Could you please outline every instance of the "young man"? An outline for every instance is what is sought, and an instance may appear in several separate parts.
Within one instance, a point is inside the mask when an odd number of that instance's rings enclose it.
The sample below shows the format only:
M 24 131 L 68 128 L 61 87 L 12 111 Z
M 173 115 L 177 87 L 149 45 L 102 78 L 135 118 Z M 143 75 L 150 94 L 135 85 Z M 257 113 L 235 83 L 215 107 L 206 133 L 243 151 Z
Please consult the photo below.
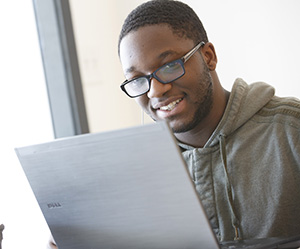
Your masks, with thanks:
M 216 72 L 217 58 L 213 44 L 209 42 L 201 22 L 191 8 L 179 1 L 155 0 L 144 3 L 131 12 L 125 21 L 119 39 L 119 54 L 126 80 L 120 87 L 127 95 L 135 99 L 145 112 L 155 120 L 167 120 L 172 128 L 182 150 L 196 188 L 211 224 L 220 241 L 273 237 L 286 237 L 300 234 L 300 103 L 297 99 L 279 98 L 274 95 L 274 88 L 264 83 L 257 83 L 249 85 L 241 79 L 236 80 L 230 93 L 222 88 Z
M 217 58 L 213 44 L 209 42 L 201 22 L 193 10 L 185 4 L 177 1 L 155 0 L 144 3 L 131 12 L 125 21 L 119 39 L 119 54 L 126 80 L 120 87 L 129 96 L 135 99 L 142 109 L 155 120 L 167 120 L 177 139 L 198 193 L 214 231 L 220 241 L 274 237 L 289 237 L 300 233 L 300 106 L 300 101 L 293 99 L 285 99 L 274 96 L 274 88 L 264 83 L 247 84 L 241 79 L 237 79 L 233 86 L 231 93 L 225 91 L 221 85 L 216 72 Z

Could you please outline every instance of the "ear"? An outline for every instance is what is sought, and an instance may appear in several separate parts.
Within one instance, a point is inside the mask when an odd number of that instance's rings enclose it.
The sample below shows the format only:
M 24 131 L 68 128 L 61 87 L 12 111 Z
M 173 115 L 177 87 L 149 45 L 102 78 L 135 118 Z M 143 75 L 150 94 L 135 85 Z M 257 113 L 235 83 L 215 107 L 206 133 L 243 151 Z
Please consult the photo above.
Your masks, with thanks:
M 203 46 L 202 50 L 202 54 L 205 61 L 210 71 L 214 71 L 216 68 L 217 62 L 217 58 L 213 44 L 209 42 L 208 42 Z

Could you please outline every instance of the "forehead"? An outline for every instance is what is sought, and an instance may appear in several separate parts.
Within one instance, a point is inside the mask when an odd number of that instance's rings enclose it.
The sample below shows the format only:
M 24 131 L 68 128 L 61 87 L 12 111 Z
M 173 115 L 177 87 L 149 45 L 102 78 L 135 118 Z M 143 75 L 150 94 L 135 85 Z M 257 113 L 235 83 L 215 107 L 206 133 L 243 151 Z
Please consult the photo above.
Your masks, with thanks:
M 181 37 L 173 32 L 169 25 L 163 24 L 157 25 L 151 25 L 139 28 L 138 30 L 131 32 L 125 36 L 122 40 L 120 44 L 120 58 L 124 73 L 131 68 L 141 68 L 144 66 L 150 69 L 152 66 L 157 68 L 157 64 L 170 54 L 181 54 L 187 51 L 192 48 L 194 44 L 192 40 Z

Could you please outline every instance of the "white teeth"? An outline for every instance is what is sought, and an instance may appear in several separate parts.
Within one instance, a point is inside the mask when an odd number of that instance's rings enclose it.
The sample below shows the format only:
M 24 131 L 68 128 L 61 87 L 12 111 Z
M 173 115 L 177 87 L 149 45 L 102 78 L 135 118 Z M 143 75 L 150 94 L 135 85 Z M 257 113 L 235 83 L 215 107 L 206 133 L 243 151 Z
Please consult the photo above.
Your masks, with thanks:
M 175 107 L 182 99 L 179 99 L 171 103 L 166 106 L 160 107 L 160 110 L 166 111 L 170 111 L 174 109 Z

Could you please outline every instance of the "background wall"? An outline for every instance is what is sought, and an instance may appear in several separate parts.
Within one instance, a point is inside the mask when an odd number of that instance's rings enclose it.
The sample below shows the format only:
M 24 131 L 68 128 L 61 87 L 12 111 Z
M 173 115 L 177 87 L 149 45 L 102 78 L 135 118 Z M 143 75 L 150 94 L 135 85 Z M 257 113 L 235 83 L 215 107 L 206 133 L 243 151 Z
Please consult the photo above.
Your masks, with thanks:
M 280 96 L 295 96 L 300 97 L 300 84 L 298 75 L 300 51 L 300 17 L 299 13 L 300 0 L 212 0 L 208 1 L 200 0 L 182 0 L 193 8 L 199 16 L 205 26 L 210 40 L 215 46 L 219 62 L 217 67 L 217 71 L 222 84 L 229 91 L 236 77 L 241 77 L 249 83 L 257 81 L 264 81 L 276 87 L 276 94 Z M 120 0 L 101 1 L 97 0 L 70 0 L 82 78 L 84 87 L 90 130 L 94 132 L 141 124 L 141 112 L 134 100 L 130 99 L 120 91 L 119 86 L 124 80 L 117 53 L 118 36 L 123 22 L 128 13 L 144 0 L 132 0 L 128 1 Z

